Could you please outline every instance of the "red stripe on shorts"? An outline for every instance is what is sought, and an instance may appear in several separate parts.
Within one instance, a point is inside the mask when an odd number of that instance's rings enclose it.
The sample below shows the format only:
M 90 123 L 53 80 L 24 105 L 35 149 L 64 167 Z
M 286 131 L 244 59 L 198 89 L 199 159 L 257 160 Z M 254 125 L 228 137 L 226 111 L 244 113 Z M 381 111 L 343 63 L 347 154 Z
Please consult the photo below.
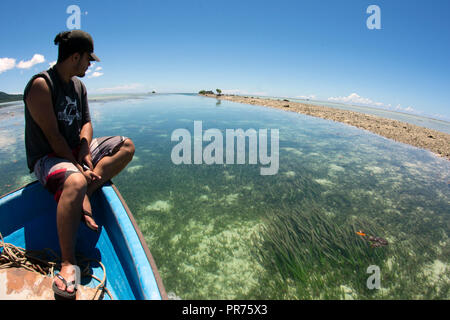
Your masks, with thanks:
M 59 199 L 61 195 L 66 175 L 66 173 L 67 169 L 63 168 L 63 169 L 56 170 L 48 175 L 46 178 L 46 187 L 50 192 L 54 194 L 54 198 L 57 203 L 59 202 Z

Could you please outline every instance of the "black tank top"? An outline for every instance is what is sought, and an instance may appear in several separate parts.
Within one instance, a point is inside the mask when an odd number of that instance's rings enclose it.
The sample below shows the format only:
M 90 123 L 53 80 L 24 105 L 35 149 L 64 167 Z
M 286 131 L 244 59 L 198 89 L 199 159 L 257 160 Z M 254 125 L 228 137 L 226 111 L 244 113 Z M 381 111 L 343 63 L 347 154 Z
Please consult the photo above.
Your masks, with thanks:
M 25 144 L 28 168 L 30 169 L 30 173 L 34 171 L 34 166 L 37 160 L 53 151 L 42 130 L 33 119 L 29 113 L 26 101 L 26 97 L 33 81 L 39 77 L 43 77 L 46 81 L 52 94 L 52 98 L 53 108 L 58 124 L 59 131 L 66 140 L 72 150 L 80 144 L 80 134 L 82 126 L 87 122 L 91 121 L 89 111 L 86 89 L 83 83 L 76 77 L 72 77 L 70 82 L 66 84 L 62 81 L 58 73 L 54 67 L 47 70 L 33 76 L 25 88 L 23 98 L 25 105 Z

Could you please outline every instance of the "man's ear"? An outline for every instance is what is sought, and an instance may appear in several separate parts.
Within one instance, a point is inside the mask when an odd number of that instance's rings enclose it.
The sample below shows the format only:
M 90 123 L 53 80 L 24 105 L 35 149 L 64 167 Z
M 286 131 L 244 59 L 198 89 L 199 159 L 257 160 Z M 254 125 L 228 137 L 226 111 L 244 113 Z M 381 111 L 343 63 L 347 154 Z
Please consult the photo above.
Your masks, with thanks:
M 81 56 L 80 53 L 76 52 L 74 54 L 73 53 L 71 57 L 72 61 L 72 62 L 76 63 L 80 61 L 81 60 Z

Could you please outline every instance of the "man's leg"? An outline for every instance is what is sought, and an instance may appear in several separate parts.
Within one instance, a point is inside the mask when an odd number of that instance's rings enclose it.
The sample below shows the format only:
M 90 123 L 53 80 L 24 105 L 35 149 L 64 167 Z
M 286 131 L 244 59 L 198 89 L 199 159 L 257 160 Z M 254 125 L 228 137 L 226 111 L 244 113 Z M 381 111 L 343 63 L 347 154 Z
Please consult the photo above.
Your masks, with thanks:
M 80 173 L 73 173 L 64 181 L 63 189 L 57 207 L 57 228 L 61 252 L 61 259 L 62 261 L 60 273 L 68 282 L 75 280 L 75 271 L 73 267 L 76 263 L 75 252 L 76 236 L 80 221 L 83 201 L 85 197 L 87 189 L 87 183 L 85 177 Z M 64 284 L 59 278 L 55 277 L 55 282 L 59 289 L 63 290 L 67 289 L 68 292 L 73 292 L 74 288 L 70 286 L 66 289 Z
M 100 187 L 106 182 L 115 176 L 125 168 L 128 163 L 132 160 L 135 150 L 135 146 L 131 139 L 127 138 L 123 143 L 117 152 L 111 156 L 105 156 L 95 165 L 94 172 L 101 176 L 101 179 L 91 182 L 88 186 L 87 190 L 87 194 L 89 197 Z
M 132 160 L 135 150 L 135 146 L 131 139 L 127 138 L 123 142 L 117 152 L 110 156 L 105 156 L 98 161 L 94 168 L 94 172 L 101 176 L 101 179 L 91 182 L 88 186 L 86 195 L 85 199 L 83 203 L 83 209 L 91 213 L 90 209 L 90 205 L 89 198 L 94 192 L 106 182 L 115 176 L 126 167 L 127 164 Z M 88 216 L 85 216 L 86 223 L 97 229 L 97 226 L 95 219 Z
M 87 193 L 84 197 L 82 208 L 83 210 L 84 211 L 91 214 L 92 216 L 92 210 L 90 201 L 88 196 Z M 86 222 L 90 227 L 95 229 L 98 230 L 98 226 L 95 221 L 94 219 L 87 215 L 86 214 L 84 218 Z

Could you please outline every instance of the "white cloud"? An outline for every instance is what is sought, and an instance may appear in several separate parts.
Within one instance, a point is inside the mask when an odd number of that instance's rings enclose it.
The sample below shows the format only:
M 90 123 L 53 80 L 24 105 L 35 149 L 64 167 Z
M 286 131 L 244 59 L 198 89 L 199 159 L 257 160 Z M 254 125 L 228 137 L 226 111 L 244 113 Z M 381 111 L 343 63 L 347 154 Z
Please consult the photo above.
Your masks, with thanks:
M 96 78 L 101 76 L 105 73 L 98 72 L 96 71 L 92 73 L 93 74 L 87 77 L 89 78 Z
M 353 93 L 346 97 L 332 97 L 328 98 L 329 101 L 341 103 L 361 105 L 374 107 L 402 112 L 412 113 L 419 114 L 423 112 L 415 110 L 412 106 L 402 107 L 399 103 L 394 107 L 390 104 L 386 104 L 382 102 L 376 102 L 368 98 L 361 97 L 357 93 Z
M 92 90 L 93 92 L 100 93 L 108 93 L 129 92 L 144 91 L 145 87 L 143 84 L 139 83 L 130 83 L 132 84 L 127 84 L 119 85 L 112 87 L 100 88 Z
M 28 69 L 37 64 L 45 62 L 45 59 L 43 55 L 39 54 L 34 54 L 34 55 L 31 60 L 25 61 L 23 61 L 23 60 L 18 63 L 16 67 L 20 69 Z
M 301 95 L 299 96 L 295 96 L 294 98 L 303 99 L 307 100 L 306 99 L 314 100 L 316 99 L 316 95 Z
M 384 106 L 384 104 L 380 102 L 375 102 L 368 98 L 365 98 L 360 96 L 356 93 L 351 93 L 349 96 L 345 97 L 332 97 L 328 98 L 329 101 L 345 103 L 361 104 L 365 105 Z
M 403 112 L 412 113 L 420 115 L 423 115 L 424 113 L 425 112 L 414 109 L 412 106 L 403 107 L 399 105 L 398 104 L 395 108 L 391 108 L 397 111 Z
M 52 67 L 57 63 L 57 61 L 53 61 L 49 63 L 49 66 Z
M 93 71 L 97 71 L 97 72 L 103 69 L 101 68 L 103 67 L 95 67 L 95 62 L 92 62 L 90 66 L 86 72 L 86 75 L 92 73 Z M 89 78 L 97 77 L 103 75 L 103 73 L 99 74 L 97 73 L 96 75 L 92 74 Z
M 15 66 L 15 62 L 16 60 L 12 58 L 0 58 L 0 75 L 1 73 L 14 68 Z
M 262 96 L 266 96 L 268 95 L 267 92 L 251 92 L 243 90 L 237 89 L 223 89 L 222 92 L 224 94 L 244 95 L 249 95 Z M 215 89 L 212 89 L 210 90 L 215 91 Z

